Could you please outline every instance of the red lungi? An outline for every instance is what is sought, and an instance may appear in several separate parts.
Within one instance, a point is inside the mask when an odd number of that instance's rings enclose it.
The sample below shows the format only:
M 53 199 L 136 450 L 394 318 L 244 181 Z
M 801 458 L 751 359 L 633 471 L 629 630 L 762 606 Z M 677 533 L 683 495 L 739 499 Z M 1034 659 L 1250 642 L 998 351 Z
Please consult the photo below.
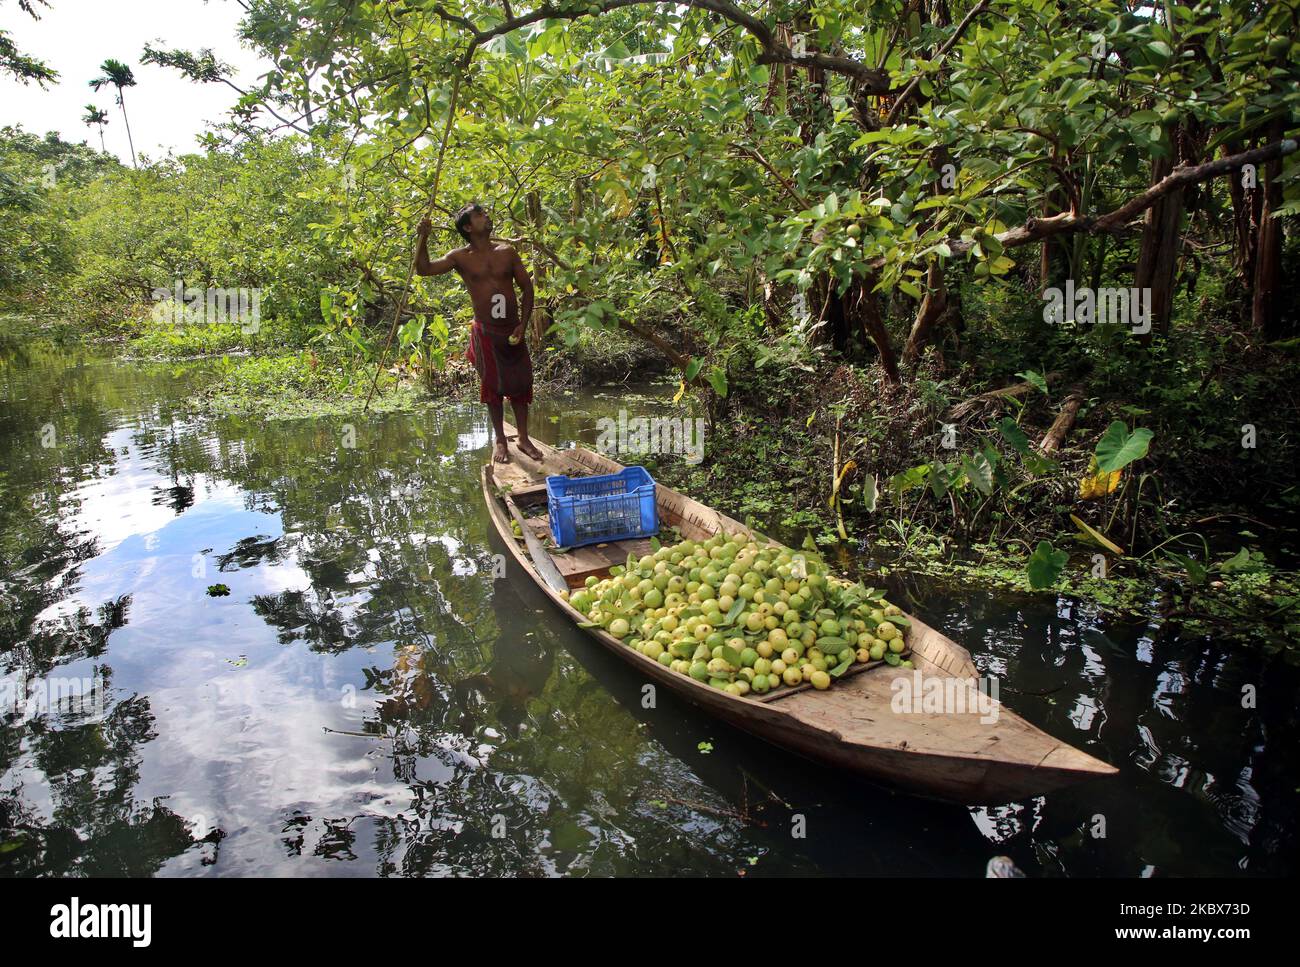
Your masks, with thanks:
M 467 355 L 480 377 L 480 399 L 482 403 L 501 404 L 506 397 L 517 403 L 532 404 L 533 370 L 526 337 L 521 339 L 518 345 L 510 345 L 509 336 L 519 325 L 502 326 L 483 323 L 477 319 L 472 323 Z

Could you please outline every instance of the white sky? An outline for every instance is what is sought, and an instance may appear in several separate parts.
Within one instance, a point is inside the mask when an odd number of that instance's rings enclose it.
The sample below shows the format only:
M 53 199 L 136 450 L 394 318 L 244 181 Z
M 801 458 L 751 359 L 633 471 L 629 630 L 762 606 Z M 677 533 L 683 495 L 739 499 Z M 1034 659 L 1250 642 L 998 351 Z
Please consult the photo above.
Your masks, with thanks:
M 116 105 L 114 87 L 93 91 L 88 82 L 101 74 L 99 64 L 111 57 L 131 66 L 138 85 L 125 91 L 126 108 L 137 152 L 157 159 L 171 149 L 179 153 L 196 150 L 196 137 L 209 121 L 222 121 L 239 96 L 225 84 L 194 84 L 173 69 L 139 63 L 146 42 L 161 41 L 164 49 L 183 48 L 196 52 L 206 46 L 235 70 L 231 81 L 248 89 L 271 65 L 240 45 L 235 31 L 243 9 L 231 0 L 53 0 L 49 8 L 37 8 L 42 18 L 36 22 L 18 8 L 17 0 L 0 0 L 0 27 L 9 33 L 21 53 L 41 60 L 60 73 L 59 80 L 43 89 L 34 83 L 24 86 L 8 75 L 0 75 L 0 125 L 19 124 L 27 131 L 42 136 L 49 130 L 57 131 L 65 140 L 99 146 L 99 132 L 80 121 L 89 102 L 110 113 L 104 136 L 107 150 L 129 166 L 130 156 L 121 110 Z

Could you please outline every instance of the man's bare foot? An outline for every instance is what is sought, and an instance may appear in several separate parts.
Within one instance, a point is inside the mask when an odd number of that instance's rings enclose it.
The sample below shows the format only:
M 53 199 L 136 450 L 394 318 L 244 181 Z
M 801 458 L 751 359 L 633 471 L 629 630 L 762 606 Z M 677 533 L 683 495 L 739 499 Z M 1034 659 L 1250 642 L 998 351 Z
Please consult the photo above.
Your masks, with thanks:
M 494 461 L 498 463 L 509 463 L 511 460 L 505 440 L 497 440 L 495 446 Z
M 532 444 L 531 440 L 524 438 L 520 438 L 517 442 L 517 446 L 520 451 L 532 459 L 540 462 L 543 458 L 542 453 Z

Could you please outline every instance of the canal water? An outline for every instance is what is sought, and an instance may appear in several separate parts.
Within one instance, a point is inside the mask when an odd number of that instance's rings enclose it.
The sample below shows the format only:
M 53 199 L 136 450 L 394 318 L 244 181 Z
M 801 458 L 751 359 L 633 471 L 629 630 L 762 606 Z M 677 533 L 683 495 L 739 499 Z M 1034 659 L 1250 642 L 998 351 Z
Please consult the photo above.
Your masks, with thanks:
M 1121 768 L 1119 778 L 996 808 L 970 809 L 916 798 L 818 767 L 720 724 L 660 690 L 656 709 L 642 709 L 639 680 L 560 616 L 516 568 L 498 569 L 502 548 L 482 504 L 476 473 L 488 454 L 489 428 L 478 404 L 433 404 L 412 413 L 297 420 L 213 419 L 197 415 L 195 396 L 214 377 L 211 365 L 125 362 L 92 351 L 32 349 L 11 354 L 0 370 L 0 875 L 304 876 L 794 874 L 982 876 L 989 857 L 1006 853 L 1030 876 L 1286 875 L 1296 869 L 1296 676 L 1243 649 L 1165 637 L 1063 600 L 964 593 L 905 578 L 893 585 L 898 601 L 969 648 L 982 672 L 1000 677 L 1004 702 L 1038 726 Z M 551 443 L 594 439 L 597 418 L 673 412 L 668 400 L 586 391 L 540 402 L 535 435 Z M 1254 688 L 1256 708 L 1242 707 L 1245 686 Z

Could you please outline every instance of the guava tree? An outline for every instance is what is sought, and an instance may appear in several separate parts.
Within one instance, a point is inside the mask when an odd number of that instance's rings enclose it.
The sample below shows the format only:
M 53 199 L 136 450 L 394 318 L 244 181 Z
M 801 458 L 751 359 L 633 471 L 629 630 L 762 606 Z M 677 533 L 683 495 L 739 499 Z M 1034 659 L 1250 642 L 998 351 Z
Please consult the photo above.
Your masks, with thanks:
M 278 104 L 311 104 L 315 126 L 346 137 L 348 148 L 330 159 L 368 183 L 386 183 L 390 237 L 403 238 L 423 213 L 446 132 L 448 169 L 433 209 L 448 212 L 470 195 L 487 199 L 508 217 L 498 221 L 546 272 L 541 306 L 559 326 L 616 324 L 644 336 L 684 367 L 699 353 L 724 359 L 723 369 L 694 367 L 690 375 L 724 388 L 726 348 L 756 322 L 741 310 L 760 304 L 767 327 L 802 319 L 809 337 L 845 353 L 873 352 L 890 383 L 910 364 L 961 310 L 947 296 L 955 281 L 993 279 L 1027 267 L 1011 250 L 1036 245 L 1038 285 L 1066 277 L 1098 281 L 1110 249 L 1137 244 L 1133 285 L 1151 288 L 1158 329 L 1167 328 L 1174 269 L 1195 213 L 1226 204 L 1236 211 L 1238 257 L 1259 305 L 1255 324 L 1266 329 L 1280 265 L 1281 215 L 1292 213 L 1296 76 L 1289 39 L 1297 20 L 1294 4 L 1093 4 L 1083 8 L 1041 0 L 739 3 L 699 0 L 688 5 L 641 0 L 522 6 L 491 2 L 292 2 L 250 3 L 244 32 L 275 61 L 266 96 Z M 387 283 L 403 285 L 399 258 Z

